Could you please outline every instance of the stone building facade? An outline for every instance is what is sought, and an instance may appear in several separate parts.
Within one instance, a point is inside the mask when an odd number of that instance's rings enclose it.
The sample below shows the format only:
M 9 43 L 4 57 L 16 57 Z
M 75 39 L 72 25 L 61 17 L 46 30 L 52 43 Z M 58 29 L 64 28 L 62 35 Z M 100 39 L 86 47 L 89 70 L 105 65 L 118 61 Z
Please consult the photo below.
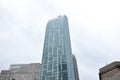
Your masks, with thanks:
M 10 76 L 11 72 L 8 70 L 2 70 L 0 74 L 0 80 L 10 80 Z
M 14 64 L 10 66 L 9 70 L 2 70 L 0 76 L 0 80 L 39 80 L 40 78 L 40 63 L 33 63 L 29 64 Z
M 99 76 L 100 80 L 120 80 L 120 61 L 117 61 L 112 63 L 108 65 L 107 65 L 104 67 L 100 69 L 100 71 Z

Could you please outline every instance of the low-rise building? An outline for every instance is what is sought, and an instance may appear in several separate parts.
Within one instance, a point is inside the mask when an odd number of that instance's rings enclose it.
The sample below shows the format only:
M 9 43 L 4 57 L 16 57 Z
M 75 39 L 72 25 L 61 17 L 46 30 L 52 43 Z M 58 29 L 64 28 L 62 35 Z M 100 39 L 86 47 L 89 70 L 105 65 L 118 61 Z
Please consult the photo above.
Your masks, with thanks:
M 10 78 L 11 72 L 8 70 L 2 70 L 0 74 L 0 80 L 10 80 Z
M 104 67 L 100 69 L 100 71 L 99 76 L 100 80 L 120 80 L 120 61 L 117 61 L 112 63 L 108 65 L 107 65 Z
M 33 63 L 29 64 L 12 64 L 9 69 L 10 70 L 3 70 L 1 71 L 0 80 L 39 80 L 40 78 L 40 63 Z

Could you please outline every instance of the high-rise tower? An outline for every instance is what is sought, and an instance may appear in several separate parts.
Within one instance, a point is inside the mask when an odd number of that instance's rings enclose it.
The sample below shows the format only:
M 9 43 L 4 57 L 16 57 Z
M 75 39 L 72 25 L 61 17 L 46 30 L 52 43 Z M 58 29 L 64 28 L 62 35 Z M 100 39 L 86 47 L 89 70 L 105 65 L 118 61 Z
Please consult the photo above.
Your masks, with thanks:
M 75 80 L 79 80 L 79 76 L 78 72 L 77 61 L 75 56 L 73 54 L 73 62 L 74 68 Z
M 41 71 L 40 80 L 75 80 L 74 68 L 73 63 L 73 59 L 71 47 L 69 32 L 68 22 L 68 18 L 64 15 L 65 16 L 60 16 L 56 18 L 49 21 L 48 21 L 46 29 L 44 44 L 43 55 L 42 60 L 42 64 Z

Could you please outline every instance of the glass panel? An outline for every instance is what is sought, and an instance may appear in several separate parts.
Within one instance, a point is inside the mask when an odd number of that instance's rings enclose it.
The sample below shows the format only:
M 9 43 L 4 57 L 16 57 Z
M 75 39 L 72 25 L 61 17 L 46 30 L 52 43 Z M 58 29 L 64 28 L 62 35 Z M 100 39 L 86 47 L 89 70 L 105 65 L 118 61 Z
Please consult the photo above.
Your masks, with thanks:
M 62 70 L 67 70 L 67 64 L 62 64 Z
M 48 70 L 52 70 L 52 63 L 50 61 L 48 65 Z

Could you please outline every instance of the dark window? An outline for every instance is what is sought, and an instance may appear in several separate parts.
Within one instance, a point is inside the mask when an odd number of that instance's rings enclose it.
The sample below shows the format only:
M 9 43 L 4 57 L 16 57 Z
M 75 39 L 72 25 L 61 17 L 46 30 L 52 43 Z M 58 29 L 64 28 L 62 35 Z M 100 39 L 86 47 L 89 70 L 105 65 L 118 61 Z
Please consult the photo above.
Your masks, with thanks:
M 67 64 L 62 64 L 62 70 L 67 70 Z
M 63 73 L 63 79 L 61 80 L 68 80 L 67 72 Z
M 35 77 L 34 80 L 37 80 Z
M 47 71 L 47 76 L 48 76 L 52 75 L 52 71 L 48 72 Z
M 52 63 L 50 61 L 48 65 L 48 70 L 52 70 Z

